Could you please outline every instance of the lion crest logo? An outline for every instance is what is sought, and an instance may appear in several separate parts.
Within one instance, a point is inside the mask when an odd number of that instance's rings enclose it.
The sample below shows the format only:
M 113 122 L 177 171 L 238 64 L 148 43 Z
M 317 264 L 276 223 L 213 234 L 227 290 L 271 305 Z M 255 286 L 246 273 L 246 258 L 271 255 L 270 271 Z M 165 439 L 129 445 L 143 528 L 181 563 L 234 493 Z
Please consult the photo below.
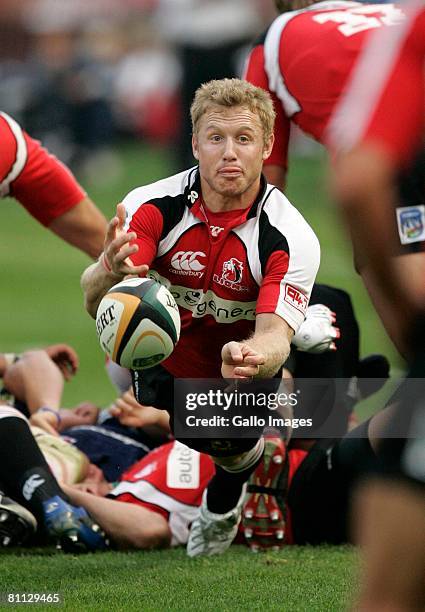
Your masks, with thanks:
M 240 283 L 242 279 L 243 267 L 243 263 L 239 260 L 233 257 L 223 263 L 222 278 L 227 281 L 231 283 Z

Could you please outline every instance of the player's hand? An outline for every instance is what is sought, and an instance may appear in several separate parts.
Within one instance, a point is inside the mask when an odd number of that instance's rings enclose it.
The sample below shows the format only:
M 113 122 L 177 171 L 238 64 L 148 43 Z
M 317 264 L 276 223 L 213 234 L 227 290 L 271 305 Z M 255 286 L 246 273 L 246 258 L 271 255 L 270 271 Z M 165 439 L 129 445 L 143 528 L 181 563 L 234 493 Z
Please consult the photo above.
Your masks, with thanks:
M 223 346 L 221 354 L 222 362 L 221 371 L 223 378 L 230 378 L 251 379 L 259 374 L 260 366 L 265 363 L 265 356 L 251 348 L 248 344 L 231 341 Z
M 29 420 L 31 425 L 38 427 L 43 430 L 52 435 L 58 436 L 58 426 L 59 422 L 58 419 L 53 412 L 45 411 L 37 412 L 31 415 Z
M 315 304 L 307 308 L 306 314 L 306 318 L 292 339 L 292 343 L 298 350 L 315 354 L 319 354 L 331 350 L 336 350 L 336 346 L 334 340 L 340 337 L 340 332 L 339 328 L 335 327 L 336 317 L 334 312 L 324 305 L 320 304 Z
M 66 344 L 56 344 L 46 347 L 44 350 L 50 358 L 59 368 L 65 380 L 69 381 L 76 373 L 79 365 L 79 361 L 77 353 L 75 352 L 73 348 Z
M 133 427 L 142 427 L 154 425 L 158 425 L 161 419 L 162 411 L 150 406 L 145 406 L 138 403 L 134 396 L 132 389 L 130 389 L 116 400 L 109 410 L 110 414 L 118 419 L 122 425 Z
M 104 268 L 110 273 L 120 278 L 130 275 L 145 277 L 149 266 L 145 265 L 134 266 L 129 258 L 132 255 L 137 252 L 139 248 L 137 244 L 129 244 L 137 238 L 135 231 L 128 233 L 124 230 L 126 213 L 124 204 L 119 203 L 116 210 L 116 214 L 111 220 L 108 225 L 104 246 L 104 250 L 102 255 Z
M 99 412 L 99 408 L 94 404 L 90 402 L 83 402 L 73 408 L 67 409 L 61 409 L 60 412 L 61 422 L 60 431 L 63 431 L 72 427 L 86 425 L 92 425 L 97 423 Z

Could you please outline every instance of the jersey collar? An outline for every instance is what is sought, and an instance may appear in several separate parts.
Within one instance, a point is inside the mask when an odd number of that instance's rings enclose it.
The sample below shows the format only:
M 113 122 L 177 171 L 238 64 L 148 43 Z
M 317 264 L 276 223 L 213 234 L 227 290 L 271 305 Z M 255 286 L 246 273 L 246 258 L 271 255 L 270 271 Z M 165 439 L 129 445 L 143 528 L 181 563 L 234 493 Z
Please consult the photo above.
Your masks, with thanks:
M 187 185 L 184 191 L 184 199 L 189 209 L 193 209 L 192 211 L 194 215 L 200 218 L 204 218 L 198 214 L 202 200 L 200 175 L 198 166 L 189 170 Z M 257 215 L 258 208 L 265 196 L 267 189 L 267 181 L 262 173 L 260 180 L 260 187 L 258 195 L 252 204 L 247 210 L 246 218 L 247 220 L 253 218 Z

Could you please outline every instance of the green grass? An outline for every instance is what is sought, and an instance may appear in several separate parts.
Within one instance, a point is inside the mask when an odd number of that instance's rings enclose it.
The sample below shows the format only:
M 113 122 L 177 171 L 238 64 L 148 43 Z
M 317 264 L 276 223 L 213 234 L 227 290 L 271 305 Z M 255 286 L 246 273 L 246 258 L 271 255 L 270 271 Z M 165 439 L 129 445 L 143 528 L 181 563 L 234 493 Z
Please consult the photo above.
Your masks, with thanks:
M 260 610 L 317 612 L 342 610 L 350 599 L 352 588 L 352 574 L 356 554 L 348 547 L 325 547 L 318 549 L 307 547 L 289 547 L 282 553 L 252 554 L 238 545 L 230 553 L 218 558 L 188 559 L 182 549 L 165 552 L 107 553 L 100 556 L 77 557 L 49 556 L 42 554 L 1 556 L 2 569 L 0 581 L 0 591 L 39 592 L 60 592 L 66 610 L 133 610 L 154 611 L 171 610 L 225 612 Z
M 183 551 L 126 554 L 110 553 L 104 555 L 75 558 L 47 554 L 1 555 L 0 591 L 62 591 L 66 608 L 90 610 L 295 610 L 341 610 L 352 588 L 355 554 L 348 548 L 295 548 L 287 548 L 282 554 L 252 555 L 248 550 L 236 548 L 221 558 L 193 561 L 186 559 Z M 97 344 L 94 324 L 83 309 L 79 278 L 89 259 L 43 229 L 12 201 L 1 201 L 0 212 L 1 233 L 0 248 L 2 287 L 0 306 L 0 336 L 2 351 L 21 351 L 27 348 L 61 341 L 71 343 L 80 354 L 81 366 L 78 376 L 65 386 L 65 406 L 87 398 L 104 405 L 113 399 L 114 392 L 103 370 L 103 355 Z M 388 340 L 361 284 L 352 267 L 349 242 L 333 207 L 328 203 L 324 181 L 325 163 L 323 159 L 299 159 L 292 162 L 288 194 L 317 232 L 322 244 L 322 261 L 319 280 L 349 290 L 362 330 L 361 350 L 363 355 L 372 352 L 386 352 L 395 370 L 402 366 Z M 111 173 L 100 173 L 102 180 L 84 183 L 86 188 L 108 217 L 113 214 L 115 205 L 133 187 L 163 177 L 171 171 L 171 158 L 161 151 L 148 151 L 139 145 L 131 145 L 122 150 L 122 175 L 117 178 Z

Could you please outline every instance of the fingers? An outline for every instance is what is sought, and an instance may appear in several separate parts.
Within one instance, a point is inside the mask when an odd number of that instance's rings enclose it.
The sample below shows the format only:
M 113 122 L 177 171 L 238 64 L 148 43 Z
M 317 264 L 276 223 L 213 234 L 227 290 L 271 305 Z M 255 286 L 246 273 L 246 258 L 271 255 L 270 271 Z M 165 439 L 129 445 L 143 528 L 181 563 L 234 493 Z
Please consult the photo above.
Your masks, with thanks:
M 222 359 L 224 363 L 228 364 L 232 364 L 239 363 L 243 361 L 243 356 L 242 352 L 241 347 L 238 342 L 229 342 L 223 346 L 222 351 Z
M 245 366 L 239 366 L 234 369 L 234 372 L 237 377 L 250 378 L 251 378 L 258 375 L 259 373 L 259 366 L 257 365 L 247 365 Z
M 257 352 L 248 345 L 236 342 L 229 342 L 222 348 L 222 360 L 223 362 L 221 371 L 224 378 L 233 378 L 250 379 L 255 376 L 258 376 L 260 372 L 260 366 L 265 363 L 265 356 Z
M 137 244 L 129 244 L 136 239 L 136 234 L 133 232 L 121 234 L 112 240 L 105 248 L 104 254 L 112 273 L 118 276 L 122 276 L 132 275 L 145 277 L 149 269 L 147 265 L 143 264 L 136 266 L 132 264 L 130 257 L 136 253 L 140 248 Z
M 67 344 L 57 344 L 49 346 L 44 349 L 48 355 L 60 368 L 67 379 L 76 373 L 79 365 L 79 359 L 75 350 Z
M 118 203 L 116 209 L 116 217 L 118 218 L 119 224 L 118 224 L 120 228 L 123 228 L 125 224 L 126 216 L 126 211 L 125 207 L 123 203 Z

